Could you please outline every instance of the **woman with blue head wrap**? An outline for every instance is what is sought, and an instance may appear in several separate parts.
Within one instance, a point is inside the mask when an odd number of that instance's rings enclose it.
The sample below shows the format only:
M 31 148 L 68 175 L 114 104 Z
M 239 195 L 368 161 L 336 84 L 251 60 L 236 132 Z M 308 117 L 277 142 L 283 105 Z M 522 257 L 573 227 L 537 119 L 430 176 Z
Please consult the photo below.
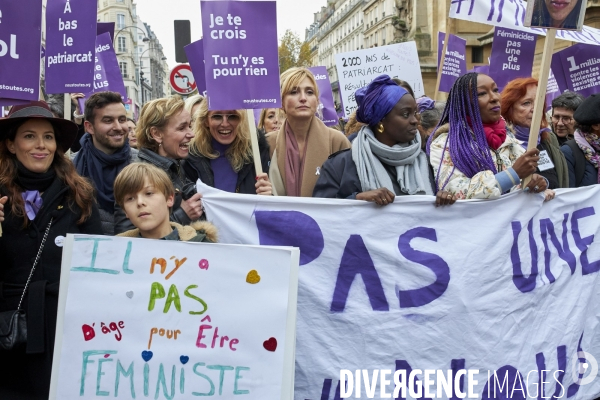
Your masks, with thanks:
M 357 113 L 357 120 L 365 124 L 358 133 L 350 152 L 343 152 L 330 158 L 324 165 L 312 196 L 319 197 L 353 198 L 375 202 L 380 205 L 386 205 L 394 201 L 395 195 L 433 194 L 432 183 L 427 158 L 421 147 L 421 139 L 417 129 L 417 105 L 413 96 L 405 89 L 399 86 L 387 75 L 380 75 L 366 87 L 359 89 L 355 94 L 358 106 Z

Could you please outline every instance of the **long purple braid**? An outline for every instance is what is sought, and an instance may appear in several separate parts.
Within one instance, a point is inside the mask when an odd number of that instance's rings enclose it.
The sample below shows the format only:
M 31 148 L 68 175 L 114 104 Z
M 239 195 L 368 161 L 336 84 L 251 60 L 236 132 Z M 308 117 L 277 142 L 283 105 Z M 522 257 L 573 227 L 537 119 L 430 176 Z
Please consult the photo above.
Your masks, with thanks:
M 498 172 L 491 156 L 487 140 L 484 131 L 479 108 L 477 90 L 477 79 L 478 73 L 474 72 L 465 74 L 456 80 L 449 94 L 446 105 L 438 126 L 449 123 L 449 131 L 447 141 L 452 161 L 457 169 L 470 178 L 480 172 L 488 170 Z M 429 154 L 432 140 L 434 135 L 430 135 L 427 145 L 427 153 Z M 467 123 L 470 117 L 472 128 Z M 436 178 L 436 185 L 440 188 L 439 183 Z

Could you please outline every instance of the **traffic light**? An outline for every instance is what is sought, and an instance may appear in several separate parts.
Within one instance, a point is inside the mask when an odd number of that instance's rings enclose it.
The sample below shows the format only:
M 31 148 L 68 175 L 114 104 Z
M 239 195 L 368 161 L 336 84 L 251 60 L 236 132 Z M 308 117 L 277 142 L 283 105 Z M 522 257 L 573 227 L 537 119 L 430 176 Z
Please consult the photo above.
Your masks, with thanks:
M 188 61 L 187 56 L 184 50 L 184 46 L 186 46 L 191 43 L 191 35 L 190 20 L 175 20 L 174 23 L 175 49 L 175 55 L 177 63 L 187 63 Z

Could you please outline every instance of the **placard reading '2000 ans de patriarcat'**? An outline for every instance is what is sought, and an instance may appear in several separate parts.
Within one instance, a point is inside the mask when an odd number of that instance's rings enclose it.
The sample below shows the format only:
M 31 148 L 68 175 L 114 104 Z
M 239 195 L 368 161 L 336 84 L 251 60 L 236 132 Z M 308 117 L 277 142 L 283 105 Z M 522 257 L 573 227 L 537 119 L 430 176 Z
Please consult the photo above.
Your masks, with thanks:
M 355 96 L 355 91 L 367 85 L 378 76 L 384 74 L 407 81 L 411 86 L 417 98 L 424 95 L 424 91 L 417 49 L 414 41 L 372 48 L 350 52 L 336 54 L 335 59 L 345 116 L 348 117 L 357 107 Z
M 112 398 L 125 399 L 188 399 L 200 396 L 213 396 L 224 399 L 292 399 L 295 316 L 299 253 L 297 249 L 212 244 L 79 235 L 68 235 L 64 246 L 57 334 L 50 399 Z

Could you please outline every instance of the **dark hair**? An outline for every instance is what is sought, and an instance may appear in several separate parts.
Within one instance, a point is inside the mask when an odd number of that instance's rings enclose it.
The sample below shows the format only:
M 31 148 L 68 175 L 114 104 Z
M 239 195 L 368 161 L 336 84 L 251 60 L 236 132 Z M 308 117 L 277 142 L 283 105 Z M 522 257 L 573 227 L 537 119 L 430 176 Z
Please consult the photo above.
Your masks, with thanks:
M 84 114 L 85 120 L 93 124 L 95 116 L 95 110 L 103 108 L 108 105 L 118 103 L 123 104 L 122 98 L 120 93 L 108 91 L 104 91 L 102 92 L 95 93 L 89 97 L 85 103 L 85 109 Z
M 64 118 L 64 94 L 60 94 L 62 95 L 49 95 L 47 100 L 46 102 L 52 113 L 58 118 Z
M 437 125 L 441 118 L 445 108 L 446 102 L 436 102 L 434 107 L 431 109 L 423 111 L 420 115 L 421 117 L 420 121 L 420 125 L 426 130 L 433 128 Z
M 63 181 L 69 189 L 68 193 L 68 197 L 70 201 L 69 206 L 74 203 L 78 205 L 81 210 L 81 215 L 76 224 L 81 224 L 91 216 L 92 212 L 92 208 L 95 201 L 93 187 L 89 181 L 78 174 L 73 164 L 65 155 L 60 146 L 57 146 L 52 163 L 50 167 L 55 169 L 57 177 Z M 0 185 L 4 187 L 7 193 L 11 210 L 14 215 L 23 219 L 23 228 L 26 227 L 29 221 L 26 215 L 23 197 L 21 196 L 22 190 L 16 183 L 17 179 L 17 160 L 16 156 L 8 150 L 7 140 L 14 141 L 19 127 L 29 120 L 15 123 L 7 128 L 8 133 L 5 139 L 0 142 Z M 59 131 L 57 126 L 51 123 L 56 135 Z
M 532 17 L 532 26 L 542 26 L 551 27 L 551 23 L 552 19 L 547 8 L 544 0 L 535 0 L 534 9 L 534 13 Z M 574 29 L 578 27 L 579 17 L 582 5 L 582 0 L 573 0 L 577 2 L 576 6 L 569 14 L 563 23 L 559 28 L 570 29 Z
M 567 91 L 556 97 L 552 102 L 552 108 L 565 108 L 572 111 L 576 111 L 581 104 L 584 100 L 583 96 L 577 93 L 571 91 Z
M 399 86 L 407 90 L 412 97 L 415 98 L 414 92 L 412 88 L 409 83 L 403 80 L 396 78 L 392 78 L 393 81 Z
M 449 93 L 447 102 L 440 120 L 439 125 L 449 123 L 449 130 L 447 140 L 447 147 L 444 145 L 444 152 L 449 150 L 455 168 L 470 178 L 482 171 L 490 170 L 496 174 L 497 169 L 491 155 L 484 131 L 478 99 L 477 84 L 478 73 L 472 72 L 459 77 L 453 85 Z M 436 178 L 436 187 L 441 191 L 448 182 L 438 182 L 439 169 Z M 432 141 L 436 133 L 429 136 L 427 144 L 427 153 L 429 154 Z M 443 161 L 444 153 L 441 158 Z
M 135 120 L 131 118 L 127 117 L 127 121 L 129 121 L 137 125 Z
M 591 133 L 592 131 L 592 127 L 593 126 L 589 125 L 576 124 L 577 128 L 583 133 Z

